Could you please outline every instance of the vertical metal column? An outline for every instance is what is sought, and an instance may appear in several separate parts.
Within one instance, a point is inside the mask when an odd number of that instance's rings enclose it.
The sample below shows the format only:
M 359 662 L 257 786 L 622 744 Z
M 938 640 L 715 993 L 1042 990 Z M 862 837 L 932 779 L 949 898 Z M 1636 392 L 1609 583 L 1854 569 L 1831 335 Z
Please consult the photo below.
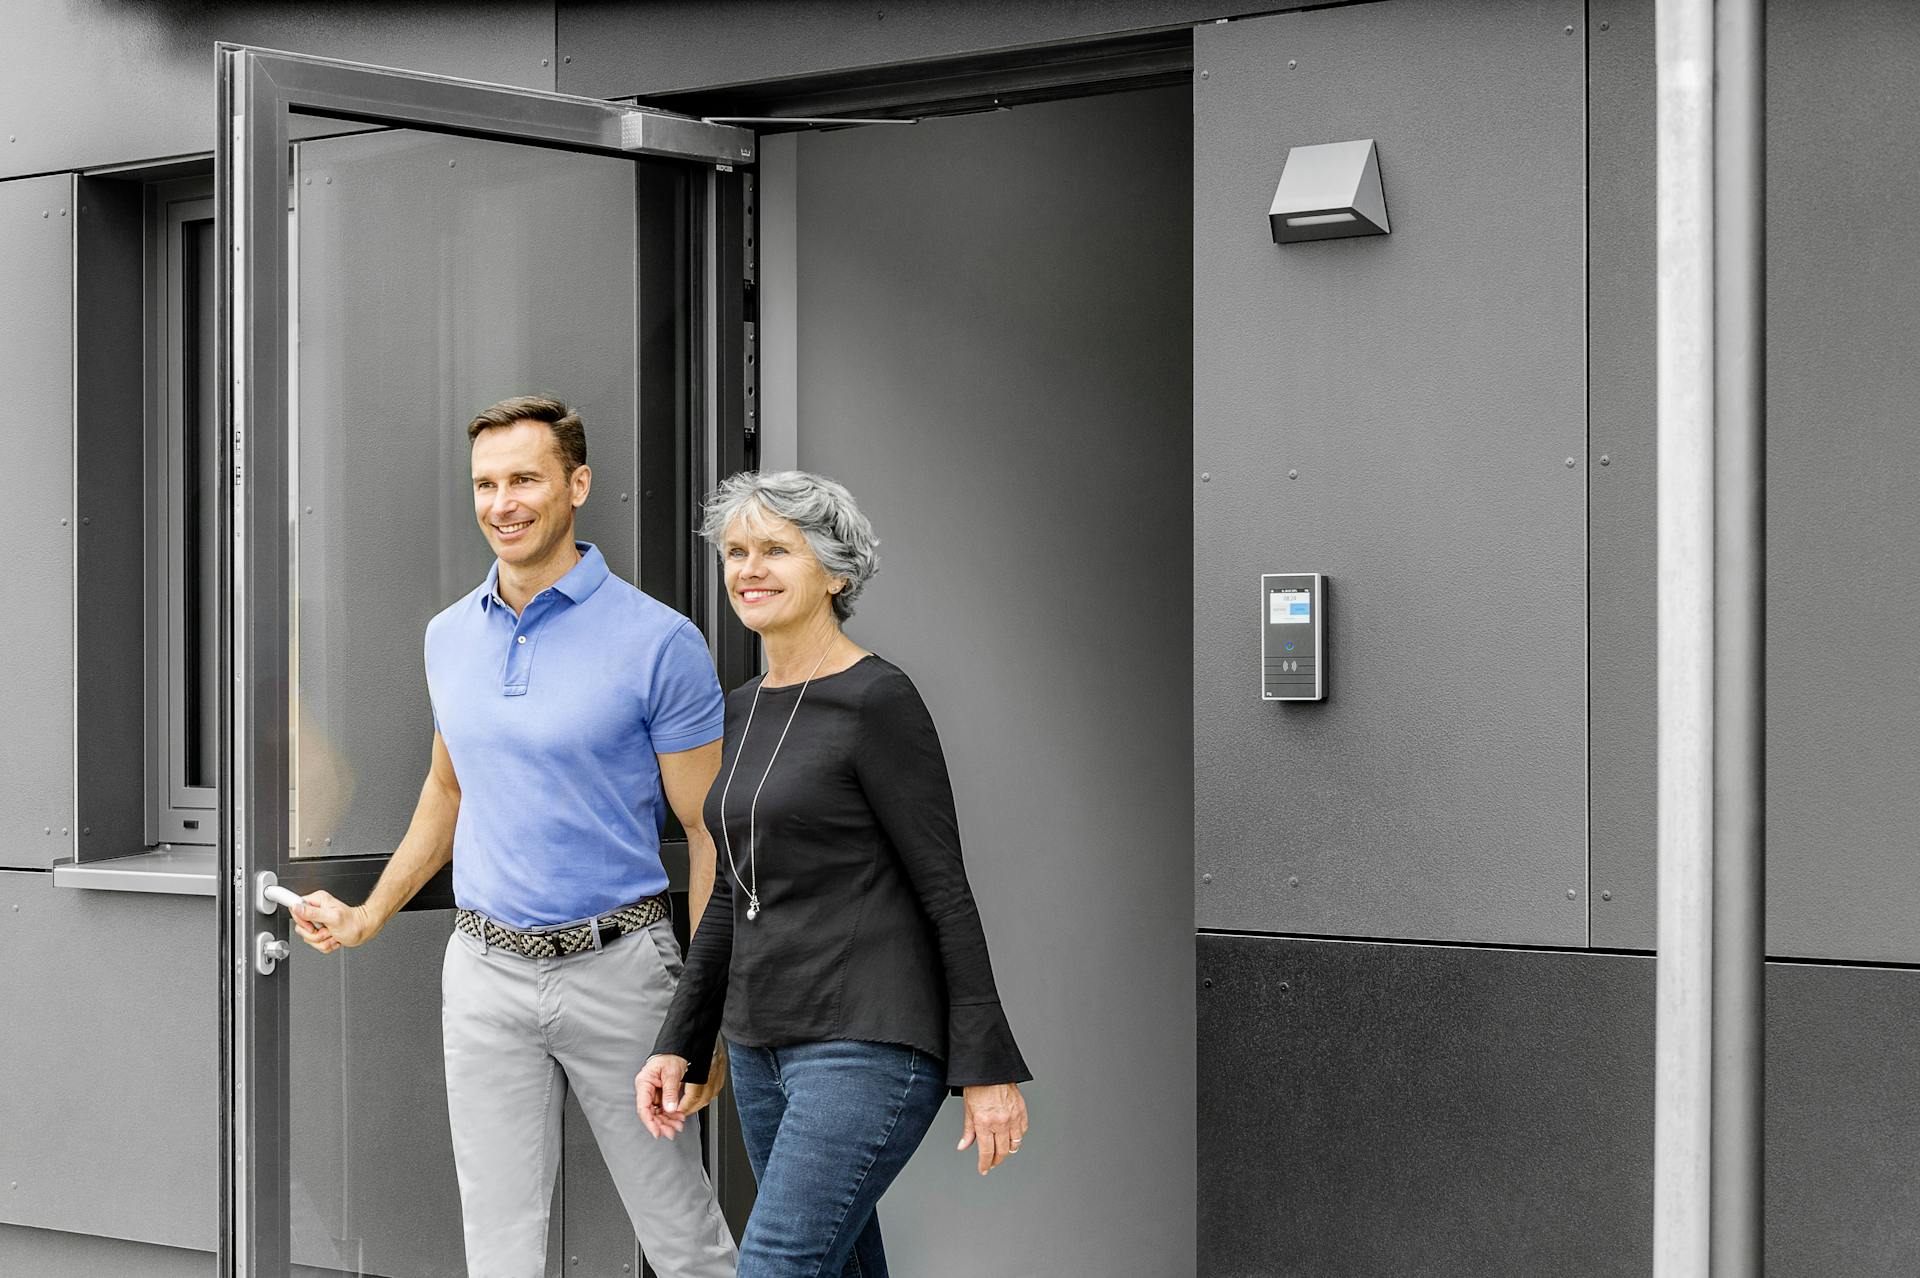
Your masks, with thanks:
M 1764 648 L 1765 487 L 1764 0 L 1718 0 L 1715 16 L 1714 141 L 1714 383 L 1715 516 L 1713 909 L 1711 1275 L 1759 1276 L 1764 1266 L 1763 1206 L 1765 907 L 1765 819 Z
M 1759 0 L 1661 0 L 1657 11 L 1659 180 L 1658 394 L 1659 612 L 1659 868 L 1654 1273 L 1661 1278 L 1760 1274 L 1762 1265 L 1761 1194 L 1764 939 L 1763 752 L 1763 306 L 1762 19 Z

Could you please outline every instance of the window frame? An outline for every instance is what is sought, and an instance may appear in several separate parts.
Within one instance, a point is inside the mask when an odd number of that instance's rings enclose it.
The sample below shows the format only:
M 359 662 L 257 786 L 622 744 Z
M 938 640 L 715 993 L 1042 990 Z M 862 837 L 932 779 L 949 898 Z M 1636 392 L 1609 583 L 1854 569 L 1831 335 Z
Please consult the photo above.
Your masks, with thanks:
M 217 378 L 213 403 L 193 404 L 194 317 L 218 315 L 218 286 L 211 296 L 196 297 L 195 281 L 189 279 L 188 226 L 205 222 L 211 229 L 216 209 L 214 176 L 210 173 L 149 183 L 145 186 L 143 465 L 146 660 L 145 843 L 150 846 L 217 844 L 219 833 L 219 786 L 192 783 L 187 774 L 189 717 L 189 612 L 195 598 L 212 602 L 213 616 L 200 635 L 202 663 L 219 652 L 218 518 L 214 520 L 214 564 L 193 587 L 194 567 L 186 562 L 189 545 L 188 429 L 190 411 L 204 468 L 210 463 L 213 489 L 199 493 L 201 501 L 220 502 Z M 200 713 L 215 750 L 203 760 L 201 776 L 217 775 L 221 706 L 218 678 L 201 686 Z

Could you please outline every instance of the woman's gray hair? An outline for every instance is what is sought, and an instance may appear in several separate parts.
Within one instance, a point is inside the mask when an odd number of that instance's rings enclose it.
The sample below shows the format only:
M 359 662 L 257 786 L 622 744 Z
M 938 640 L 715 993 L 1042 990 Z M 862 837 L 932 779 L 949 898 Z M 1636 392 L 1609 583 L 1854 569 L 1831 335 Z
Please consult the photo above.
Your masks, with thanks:
M 854 614 L 854 601 L 878 568 L 877 541 L 870 524 L 844 486 L 827 477 L 803 471 L 742 472 L 725 479 L 705 501 L 700 533 L 717 551 L 735 520 L 753 511 L 794 523 L 829 576 L 847 583 L 830 598 L 836 616 L 843 622 Z

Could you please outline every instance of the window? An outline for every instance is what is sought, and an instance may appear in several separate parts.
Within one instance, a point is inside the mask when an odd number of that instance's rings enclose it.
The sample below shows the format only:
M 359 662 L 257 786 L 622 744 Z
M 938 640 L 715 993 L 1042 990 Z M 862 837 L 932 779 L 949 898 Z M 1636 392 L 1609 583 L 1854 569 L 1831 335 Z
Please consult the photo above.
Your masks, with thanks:
M 217 838 L 219 717 L 217 580 L 220 476 L 215 341 L 218 309 L 212 183 L 205 177 L 152 183 L 146 187 L 146 385 L 145 486 L 147 713 L 147 844 L 212 844 Z

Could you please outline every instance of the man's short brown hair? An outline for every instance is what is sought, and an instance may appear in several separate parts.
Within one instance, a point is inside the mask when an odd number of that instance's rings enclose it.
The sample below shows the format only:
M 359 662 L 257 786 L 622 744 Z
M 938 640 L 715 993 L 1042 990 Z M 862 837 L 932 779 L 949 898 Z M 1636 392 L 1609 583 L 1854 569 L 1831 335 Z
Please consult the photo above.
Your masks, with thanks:
M 510 426 L 522 420 L 530 420 L 547 424 L 553 432 L 557 454 L 563 465 L 564 473 L 569 476 L 587 461 L 584 428 L 580 415 L 563 402 L 546 396 L 526 395 L 502 400 L 479 413 L 467 427 L 470 444 L 485 430 Z

